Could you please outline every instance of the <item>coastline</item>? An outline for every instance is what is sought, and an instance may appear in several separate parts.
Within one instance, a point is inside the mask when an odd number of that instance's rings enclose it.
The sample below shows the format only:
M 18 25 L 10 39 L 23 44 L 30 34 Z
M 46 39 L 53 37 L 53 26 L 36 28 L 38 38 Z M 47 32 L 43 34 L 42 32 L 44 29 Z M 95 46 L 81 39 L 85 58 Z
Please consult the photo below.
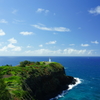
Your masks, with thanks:
M 74 78 L 76 81 L 75 85 L 74 83 L 73 83 L 67 86 L 69 87 L 67 89 L 62 91 L 63 92 L 59 94 L 55 97 L 48 100 L 56 100 L 60 98 L 64 97 L 64 94 L 65 96 L 68 92 L 68 91 L 72 89 L 76 86 L 82 83 L 80 78 L 78 78 L 74 77 Z
M 10 89 L 9 82 L 10 79 L 10 85 L 17 83 L 19 83 L 17 86 L 18 88 L 17 88 L 13 86 L 11 91 L 12 91 L 10 95 L 12 96 L 13 90 L 13 89 L 17 89 L 14 91 L 18 93 L 21 95 L 18 95 L 23 98 L 23 97 L 27 98 L 25 99 L 28 100 L 29 98 L 29 96 L 35 100 L 41 100 L 41 97 L 44 100 L 54 100 L 64 96 L 67 92 L 67 91 L 71 89 L 75 86 L 80 83 L 80 80 L 71 76 L 67 76 L 65 72 L 64 67 L 59 63 L 55 62 L 49 63 L 47 61 L 47 64 L 43 62 L 31 62 L 26 60 L 22 62 L 20 62 L 20 65 L 16 67 L 8 66 L 10 65 L 5 66 L 1 66 L 1 70 L 3 71 L 3 78 L 5 78 L 4 82 L 7 84 L 7 88 Z M 12 99 L 14 98 L 19 99 L 16 97 L 16 93 L 13 95 L 15 95 Z M 27 91 L 28 94 L 25 94 L 22 92 L 26 91 Z M 21 88 L 21 92 L 19 92 L 19 88 L 20 88 Z M 22 93 L 24 94 L 22 96 L 21 93 Z M 26 96 L 28 95 L 29 95 L 28 98 Z M 10 72 L 9 70 L 7 69 L 10 69 Z M 20 84 L 22 84 L 22 85 L 18 85 Z M 9 90 L 8 93 L 10 93 Z M 9 71 L 9 73 L 7 72 Z M 9 98 L 8 96 L 7 98 Z

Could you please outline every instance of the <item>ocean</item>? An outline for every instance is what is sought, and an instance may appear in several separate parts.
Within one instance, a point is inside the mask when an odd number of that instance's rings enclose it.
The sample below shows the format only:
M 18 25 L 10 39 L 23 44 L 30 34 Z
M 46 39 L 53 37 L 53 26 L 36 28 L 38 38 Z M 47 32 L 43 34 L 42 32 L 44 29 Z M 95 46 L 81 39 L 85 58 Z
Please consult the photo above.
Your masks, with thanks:
M 66 74 L 67 75 L 75 77 L 78 81 L 74 86 L 70 85 L 68 90 L 64 91 L 60 94 L 58 94 L 58 96 L 54 98 L 51 99 L 53 100 L 57 100 L 55 99 L 62 100 L 100 100 L 100 57 L 50 57 L 52 61 L 60 63 L 64 66 Z M 23 57 L 11 56 L 13 57 L 9 56 L 4 56 L 6 57 L 2 56 L 4 57 L 0 57 L 0 66 L 8 64 L 14 66 L 18 65 L 19 63 L 20 62 L 25 60 L 34 61 L 48 61 L 49 59 L 49 57 L 35 57 L 31 56 L 33 57 L 27 56 Z

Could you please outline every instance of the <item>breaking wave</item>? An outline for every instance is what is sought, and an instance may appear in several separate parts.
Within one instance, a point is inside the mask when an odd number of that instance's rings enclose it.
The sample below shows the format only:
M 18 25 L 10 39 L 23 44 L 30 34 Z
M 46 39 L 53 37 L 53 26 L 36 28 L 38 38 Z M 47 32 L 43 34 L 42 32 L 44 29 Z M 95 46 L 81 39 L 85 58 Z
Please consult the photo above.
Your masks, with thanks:
M 56 100 L 60 98 L 64 97 L 64 96 L 68 91 L 72 89 L 79 84 L 83 83 L 82 82 L 81 79 L 77 78 L 73 78 L 76 79 L 76 83 L 74 84 L 68 85 L 69 88 L 66 90 L 62 91 L 62 93 L 57 95 L 55 98 L 48 99 L 51 100 Z

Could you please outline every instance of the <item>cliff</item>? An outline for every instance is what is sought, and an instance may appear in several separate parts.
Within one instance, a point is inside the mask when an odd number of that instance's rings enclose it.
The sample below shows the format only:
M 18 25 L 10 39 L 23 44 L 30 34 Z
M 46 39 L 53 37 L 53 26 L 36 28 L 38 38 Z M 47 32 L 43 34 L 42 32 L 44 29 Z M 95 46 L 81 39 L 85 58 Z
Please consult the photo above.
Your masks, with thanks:
M 64 68 L 62 65 L 56 62 L 49 63 L 49 62 L 36 62 L 23 61 L 25 62 L 21 62 L 20 65 L 16 66 L 13 67 L 8 65 L 6 66 L 1 66 L 0 69 L 0 100 L 48 100 L 53 97 L 54 97 L 58 94 L 62 92 L 62 90 L 67 89 L 69 84 L 73 84 L 75 83 L 75 79 L 74 78 L 70 76 L 66 76 Z

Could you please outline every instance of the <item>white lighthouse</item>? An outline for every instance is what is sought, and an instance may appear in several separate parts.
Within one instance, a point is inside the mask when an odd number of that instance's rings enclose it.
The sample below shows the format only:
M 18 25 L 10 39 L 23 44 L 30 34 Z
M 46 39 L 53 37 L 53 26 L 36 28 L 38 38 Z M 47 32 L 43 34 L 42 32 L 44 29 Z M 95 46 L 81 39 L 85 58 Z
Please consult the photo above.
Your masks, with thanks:
M 51 59 L 49 57 L 49 62 L 51 62 Z

